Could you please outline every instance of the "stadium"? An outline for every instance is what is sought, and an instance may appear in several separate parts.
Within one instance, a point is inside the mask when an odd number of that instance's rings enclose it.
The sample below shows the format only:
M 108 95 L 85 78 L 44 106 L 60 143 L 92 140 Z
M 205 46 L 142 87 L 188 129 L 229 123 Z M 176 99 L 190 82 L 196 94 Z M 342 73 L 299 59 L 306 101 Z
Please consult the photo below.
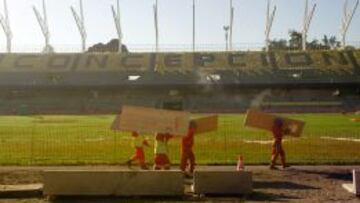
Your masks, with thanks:
M 232 112 L 241 113 L 256 105 L 260 105 L 268 111 L 289 113 L 298 112 L 333 112 L 337 113 L 346 112 L 356 112 L 360 105 L 359 84 L 359 67 L 360 51 L 354 51 L 268 52 L 249 52 L 167 53 L 129 53 L 122 55 L 103 53 L 75 54 L 56 54 L 46 55 L 26 54 L 4 55 L 1 60 L 1 76 L 2 100 L 8 101 L 1 106 L 1 114 L 107 114 L 116 113 L 121 105 L 136 105 L 162 108 L 162 106 L 199 113 L 228 113 Z M 63 102 L 64 98 L 68 98 L 67 103 Z
M 345 36 L 357 7 L 357 3 L 351 15 L 345 14 L 343 40 L 334 46 L 323 43 L 315 44 L 305 41 L 316 6 L 308 13 L 308 1 L 306 1 L 306 14 L 303 33 L 297 33 L 301 39 L 295 42 L 293 37 L 282 48 L 277 46 L 277 41 L 269 38 L 276 8 L 270 13 L 270 0 L 268 4 L 265 45 L 255 50 L 239 50 L 232 43 L 232 24 L 224 28 L 226 35 L 226 50 L 195 50 L 195 39 L 191 50 L 168 51 L 159 50 L 159 39 L 157 26 L 157 0 L 154 6 L 156 38 L 155 50 L 137 51 L 123 43 L 118 0 L 117 8 L 112 7 L 118 37 L 107 44 L 97 44 L 87 49 L 82 3 L 80 13 L 71 8 L 82 40 L 82 52 L 58 52 L 50 45 L 45 0 L 42 14 L 33 7 L 45 40 L 43 52 L 13 52 L 11 46 L 12 35 L 7 14 L 6 0 L 5 5 L 5 17 L 0 19 L 7 38 L 7 53 L 0 53 L 0 165 L 4 167 L 35 167 L 76 166 L 85 167 L 92 166 L 125 167 L 125 161 L 134 153 L 129 132 L 111 130 L 111 125 L 123 106 L 134 106 L 176 111 L 190 112 L 192 119 L 210 115 L 219 115 L 218 130 L 199 135 L 195 139 L 196 162 L 201 167 L 219 165 L 229 168 L 237 164 L 239 155 L 245 158 L 245 166 L 255 167 L 268 166 L 273 137 L 270 132 L 244 126 L 247 110 L 254 109 L 267 113 L 305 121 L 305 129 L 300 138 L 284 137 L 284 144 L 289 162 L 293 166 L 307 166 L 340 165 L 346 168 L 360 163 L 360 117 L 360 47 L 345 45 Z M 180 139 L 174 138 L 169 144 L 169 157 L 175 169 L 181 160 L 179 151 L 181 144 Z M 153 148 L 144 149 L 148 164 L 152 165 Z M 151 147 L 157 142 L 152 133 L 145 133 Z M 342 167 L 338 173 L 348 175 Z M 0 169 L 0 176 L 7 177 Z M 193 14 L 195 17 L 195 4 L 193 4 Z M 231 3 L 231 14 L 235 10 Z

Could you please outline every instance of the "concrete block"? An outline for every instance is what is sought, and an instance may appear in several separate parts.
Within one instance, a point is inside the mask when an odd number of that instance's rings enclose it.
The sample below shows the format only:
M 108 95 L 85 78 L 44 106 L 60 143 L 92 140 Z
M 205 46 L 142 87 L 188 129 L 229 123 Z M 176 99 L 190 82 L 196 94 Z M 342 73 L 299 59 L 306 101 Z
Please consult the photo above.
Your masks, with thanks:
M 353 181 L 354 193 L 358 196 L 360 196 L 360 170 L 353 170 Z
M 353 170 L 353 183 L 351 184 L 342 184 L 342 187 L 346 190 L 351 193 L 353 193 L 358 196 L 360 196 L 360 171 L 358 170 Z
M 44 195 L 65 196 L 181 196 L 184 194 L 183 175 L 180 171 L 120 171 L 110 170 L 106 171 L 86 170 L 53 170 L 49 171 L 44 171 Z
M 0 185 L 0 198 L 23 198 L 38 197 L 42 195 L 43 185 L 41 184 L 28 184 L 24 185 Z
M 342 187 L 347 191 L 351 193 L 354 193 L 354 185 L 352 184 L 342 184 Z
M 194 176 L 194 193 L 199 194 L 204 194 L 227 195 L 250 194 L 252 191 L 253 186 L 252 181 L 252 173 L 244 171 L 195 171 Z

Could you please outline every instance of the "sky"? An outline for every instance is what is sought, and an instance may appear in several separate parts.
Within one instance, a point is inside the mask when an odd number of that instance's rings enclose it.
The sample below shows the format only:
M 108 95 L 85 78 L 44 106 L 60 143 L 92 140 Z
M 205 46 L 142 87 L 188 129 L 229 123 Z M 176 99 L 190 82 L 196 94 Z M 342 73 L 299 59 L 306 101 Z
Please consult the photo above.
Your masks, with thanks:
M 192 0 L 159 0 L 159 21 L 160 47 L 165 48 L 178 47 L 191 47 L 192 39 Z M 155 0 L 120 0 L 121 22 L 124 36 L 123 42 L 131 47 L 138 49 L 143 48 L 153 47 L 155 42 L 154 21 L 152 6 Z M 229 0 L 196 0 L 197 11 L 196 20 L 196 39 L 197 47 L 222 47 L 225 43 L 223 26 L 229 24 Z M 265 17 L 267 0 L 233 0 L 235 10 L 233 34 L 233 43 L 240 46 L 262 46 L 264 41 Z M 33 5 L 41 9 L 41 0 L 8 0 L 8 6 L 10 18 L 10 22 L 14 36 L 13 41 L 14 50 L 28 50 L 43 46 L 44 40 L 39 26 L 32 9 Z M 81 39 L 70 9 L 71 4 L 78 10 L 79 6 L 79 0 L 46 0 L 47 5 L 49 26 L 51 37 L 50 41 L 56 50 L 80 50 L 81 44 Z M 111 39 L 117 37 L 110 6 L 116 4 L 116 0 L 84 0 L 85 24 L 88 35 L 88 46 L 100 42 L 107 42 Z M 316 38 L 321 39 L 324 34 L 338 36 L 343 12 L 343 4 L 345 0 L 309 0 L 310 4 L 317 3 L 317 9 L 309 31 L 309 40 Z M 292 29 L 301 30 L 304 12 L 304 0 L 273 0 L 273 4 L 277 4 L 277 11 L 271 34 L 271 39 L 288 38 L 288 31 Z M 355 15 L 349 31 L 347 41 L 360 44 L 360 6 Z M 4 33 L 0 31 L 0 51 L 6 51 L 6 39 Z M 2 0 L 0 0 L 0 13 L 4 14 Z M 357 0 L 350 0 L 351 6 Z

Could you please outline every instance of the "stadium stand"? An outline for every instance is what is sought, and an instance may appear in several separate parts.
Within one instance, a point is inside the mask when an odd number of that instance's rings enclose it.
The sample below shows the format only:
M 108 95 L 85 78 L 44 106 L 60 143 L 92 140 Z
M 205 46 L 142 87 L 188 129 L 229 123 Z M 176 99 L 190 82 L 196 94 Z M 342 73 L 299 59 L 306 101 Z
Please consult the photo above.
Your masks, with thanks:
M 317 51 L 301 52 L 297 51 L 260 52 L 215 52 L 193 53 L 128 53 L 118 54 L 109 52 L 101 53 L 67 54 L 0 54 L 0 114 L 87 114 L 114 113 L 119 111 L 119 107 L 123 104 L 162 108 L 168 106 L 172 108 L 181 108 L 195 112 L 242 112 L 255 105 L 269 111 L 292 112 L 340 112 L 355 111 L 359 109 L 360 97 L 360 50 L 351 50 L 349 51 Z M 112 47 L 111 43 L 103 47 Z

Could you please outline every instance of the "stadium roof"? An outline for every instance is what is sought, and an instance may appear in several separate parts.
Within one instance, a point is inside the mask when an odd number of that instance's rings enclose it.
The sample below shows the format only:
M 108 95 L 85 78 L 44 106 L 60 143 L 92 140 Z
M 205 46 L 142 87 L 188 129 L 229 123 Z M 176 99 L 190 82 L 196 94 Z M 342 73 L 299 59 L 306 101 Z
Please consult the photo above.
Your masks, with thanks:
M 0 86 L 25 86 L 29 87 L 36 86 L 108 86 L 131 85 L 192 85 L 196 84 L 203 85 L 274 85 L 301 84 L 360 84 L 360 50 L 349 50 L 345 51 L 316 51 L 302 52 L 298 51 L 258 52 L 223 52 L 169 53 L 130 53 L 126 54 L 104 53 L 68 54 L 0 54 Z

